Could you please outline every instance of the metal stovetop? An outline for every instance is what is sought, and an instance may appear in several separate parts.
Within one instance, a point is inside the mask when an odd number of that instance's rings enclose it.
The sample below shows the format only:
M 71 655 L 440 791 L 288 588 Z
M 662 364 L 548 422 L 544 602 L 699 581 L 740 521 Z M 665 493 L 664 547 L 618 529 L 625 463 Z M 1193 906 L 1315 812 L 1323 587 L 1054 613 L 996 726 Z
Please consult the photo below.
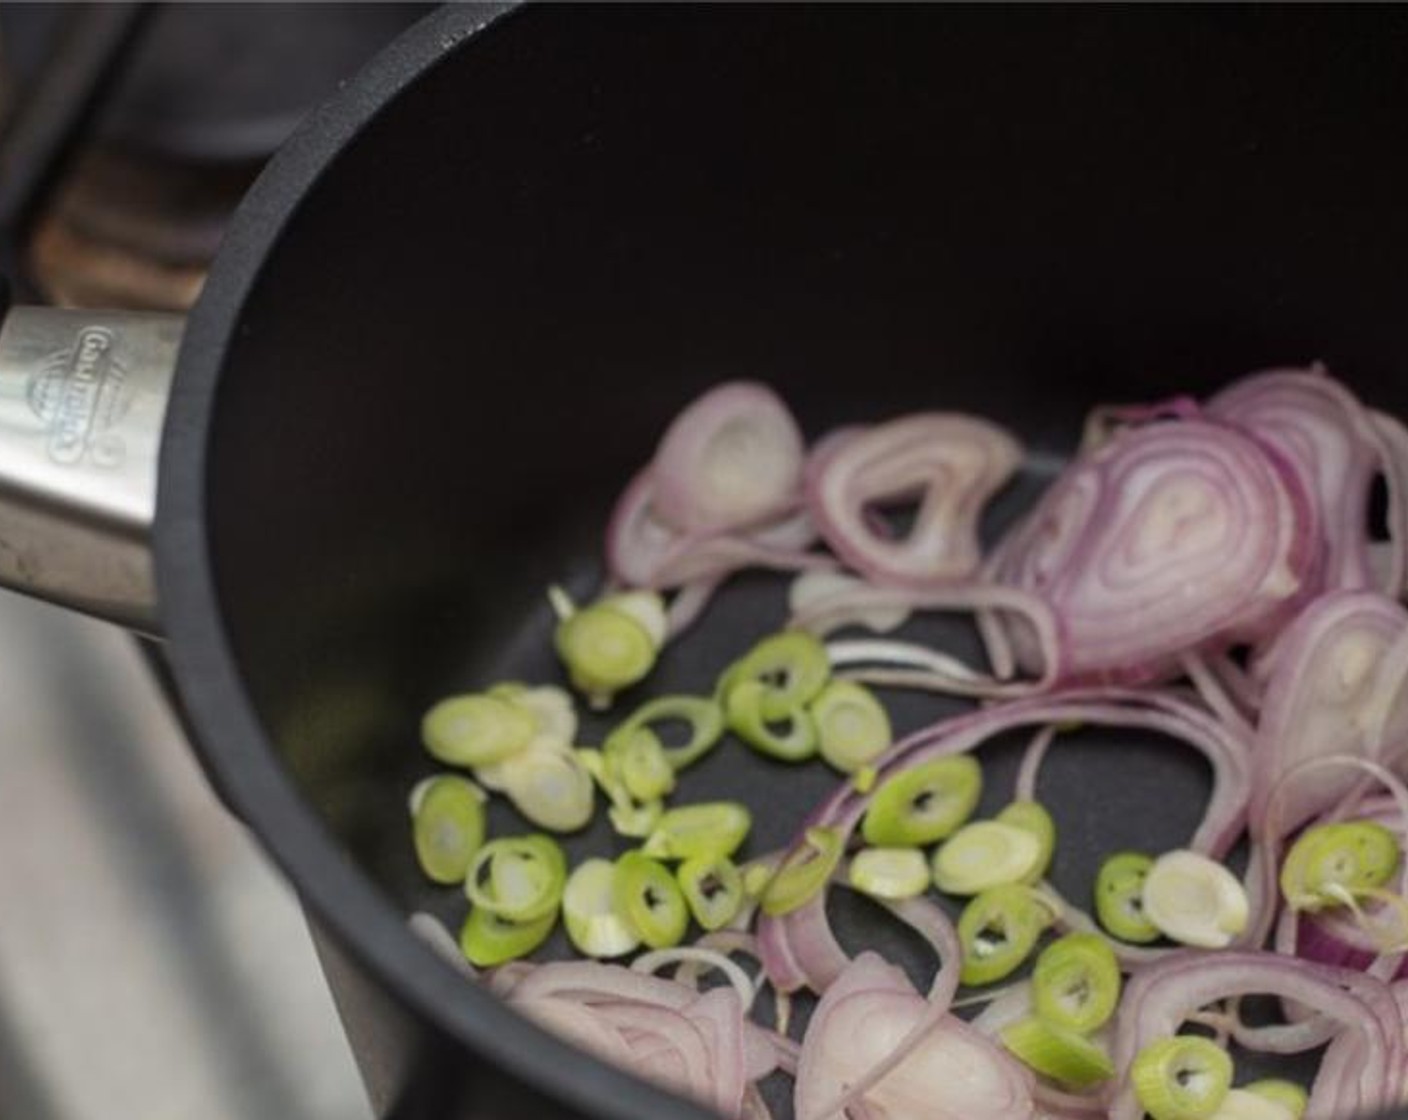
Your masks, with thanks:
M 296 899 L 244 830 L 215 801 L 134 638 L 112 627 L 0 592 L 0 1117 L 9 1120 L 363 1120 L 370 1112 Z M 415 5 L 0 5 L 0 153 L 7 176 L 0 184 L 0 264 L 30 302 L 181 309 L 194 299 L 231 209 L 272 150 L 308 109 L 418 13 Z
M 115 628 L 0 592 L 0 997 L 0 1116 L 19 1120 L 184 1120 L 201 1115 L 236 1120 L 356 1120 L 371 1115 L 295 898 L 243 829 L 217 804 L 133 639 Z

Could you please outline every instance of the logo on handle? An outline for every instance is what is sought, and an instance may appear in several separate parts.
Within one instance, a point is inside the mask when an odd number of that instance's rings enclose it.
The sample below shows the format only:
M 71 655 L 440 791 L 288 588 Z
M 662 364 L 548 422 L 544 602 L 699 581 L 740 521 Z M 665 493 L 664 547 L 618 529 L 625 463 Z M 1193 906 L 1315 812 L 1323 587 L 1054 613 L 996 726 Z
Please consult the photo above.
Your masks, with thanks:
M 132 394 L 124 367 L 113 358 L 118 336 L 108 327 L 92 326 L 81 329 L 72 347 L 51 356 L 31 378 L 26 393 L 32 411 L 44 422 L 48 432 L 47 451 L 53 461 L 63 464 L 76 464 L 86 459 L 93 466 L 113 468 L 122 465 L 126 448 L 116 426 L 131 405 Z

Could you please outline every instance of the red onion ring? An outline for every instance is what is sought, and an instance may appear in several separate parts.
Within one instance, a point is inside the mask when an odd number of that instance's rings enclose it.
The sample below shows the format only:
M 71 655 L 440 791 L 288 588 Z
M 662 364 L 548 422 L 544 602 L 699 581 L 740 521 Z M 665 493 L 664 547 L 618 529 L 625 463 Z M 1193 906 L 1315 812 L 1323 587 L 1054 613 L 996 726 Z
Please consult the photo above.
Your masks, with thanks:
M 807 485 L 807 504 L 825 541 L 844 562 L 873 581 L 920 589 L 949 583 L 973 574 L 980 562 L 977 521 L 989 498 L 1009 479 L 1021 461 L 1021 446 L 1006 432 L 987 421 L 957 414 L 917 413 L 858 431 L 842 431 L 815 461 Z M 880 502 L 919 498 L 919 507 L 912 530 L 901 540 L 879 531 L 868 515 Z

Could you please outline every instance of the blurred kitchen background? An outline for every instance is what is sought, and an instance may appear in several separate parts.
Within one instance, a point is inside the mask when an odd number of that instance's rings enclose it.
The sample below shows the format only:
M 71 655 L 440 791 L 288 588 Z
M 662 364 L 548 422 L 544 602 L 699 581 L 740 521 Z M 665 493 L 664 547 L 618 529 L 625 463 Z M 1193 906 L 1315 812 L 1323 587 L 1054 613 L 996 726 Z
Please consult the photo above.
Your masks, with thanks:
M 257 1120 L 360 1120 L 370 1113 L 295 898 L 248 835 L 217 803 L 194 762 L 141 645 L 115 628 L 0 592 L 0 1116 L 8 1120 Z M 12 281 L 12 298 L 70 306 L 187 309 L 196 297 L 230 214 L 269 156 L 310 110 L 425 9 L 411 4 L 0 5 L 0 270 Z

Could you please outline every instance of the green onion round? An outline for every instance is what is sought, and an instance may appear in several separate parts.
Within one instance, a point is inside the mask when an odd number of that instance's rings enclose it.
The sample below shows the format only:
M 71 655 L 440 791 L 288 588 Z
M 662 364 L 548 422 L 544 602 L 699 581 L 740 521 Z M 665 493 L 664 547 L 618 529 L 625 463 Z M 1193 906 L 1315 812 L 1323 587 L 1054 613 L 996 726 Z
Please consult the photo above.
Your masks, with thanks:
M 762 753 L 783 761 L 794 762 L 806 760 L 816 753 L 818 745 L 815 725 L 805 706 L 799 703 L 778 710 L 771 716 L 765 714 L 770 700 L 769 687 L 755 680 L 744 680 L 733 686 L 727 694 L 725 705 L 727 724 L 744 741 Z M 786 727 L 785 731 L 775 729 L 780 724 Z
M 686 902 L 692 915 L 701 928 L 711 932 L 725 926 L 736 917 L 743 905 L 745 895 L 743 877 L 738 867 L 726 855 L 702 855 L 688 858 L 678 868 L 677 877 Z
M 1024 881 L 1035 884 L 1044 877 L 1052 861 L 1056 840 L 1056 828 L 1051 815 L 1040 803 L 1028 800 L 1012 802 L 996 815 L 995 821 L 1028 831 L 1037 840 L 1040 848 L 1037 862 Z
M 960 978 L 964 984 L 972 986 L 989 984 L 1009 976 L 1029 957 L 1042 933 L 1051 922 L 1051 912 L 1036 897 L 1030 887 L 1018 884 L 1009 884 L 984 891 L 971 899 L 960 915 L 956 928 L 963 954 Z
M 666 760 L 676 772 L 691 764 L 713 747 L 722 736 L 725 728 L 724 712 L 720 704 L 712 698 L 682 695 L 657 697 L 642 705 L 611 733 L 604 745 L 604 751 L 610 753 L 616 740 L 643 731 L 649 732 L 661 745 Z M 689 725 L 689 739 L 679 747 L 664 746 L 654 725 L 681 721 Z
M 829 764 L 843 773 L 852 773 L 876 758 L 890 746 L 892 739 L 891 725 L 885 709 L 867 688 L 849 680 L 832 680 L 810 704 L 810 713 L 816 729 L 821 757 Z
M 607 743 L 603 753 L 614 759 L 621 782 L 635 800 L 646 802 L 662 798 L 674 791 L 676 783 L 675 773 L 657 736 L 647 728 L 639 728 L 627 736 Z
M 752 682 L 762 685 L 762 693 L 757 702 L 762 720 L 771 722 L 785 719 L 809 703 L 820 693 L 830 674 L 830 662 L 824 645 L 814 636 L 802 631 L 786 631 L 765 638 L 725 671 L 718 686 L 726 702 L 739 685 Z
M 1346 898 L 1381 887 L 1391 879 L 1401 863 L 1401 848 L 1397 836 L 1383 825 L 1373 821 L 1345 821 L 1310 828 L 1296 840 L 1283 864 L 1280 880 L 1282 892 L 1293 909 L 1314 910 L 1343 904 Z
M 468 694 L 448 698 L 434 705 L 423 717 L 421 729 L 424 745 L 432 756 L 445 763 L 472 768 L 501 762 L 526 747 L 536 730 L 536 723 L 531 713 L 511 701 L 488 695 Z
M 595 707 L 606 707 L 615 693 L 643 679 L 653 669 L 659 645 L 638 619 L 631 614 L 603 602 L 576 611 L 559 623 L 555 636 L 555 646 L 574 686 L 584 693 Z
M 915 848 L 866 848 L 855 854 L 850 863 L 848 878 L 852 886 L 864 893 L 876 898 L 894 900 L 915 897 L 926 892 L 930 882 L 930 870 L 923 852 Z
M 620 956 L 635 950 L 640 945 L 640 938 L 621 910 L 617 907 L 616 890 L 617 867 L 611 862 L 597 857 L 585 861 L 573 870 L 567 881 L 562 898 L 562 914 L 569 938 L 577 949 L 585 955 L 594 958 L 608 958 Z
M 464 882 L 465 894 L 474 907 L 511 922 L 531 922 L 556 912 L 561 900 L 567 874 L 566 858 L 560 846 L 547 835 L 534 834 L 526 836 L 496 839 L 483 846 L 476 854 L 469 867 Z
M 725 801 L 692 804 L 668 810 L 663 813 L 643 846 L 644 853 L 658 859 L 675 860 L 704 856 L 730 856 L 736 851 L 748 834 L 752 821 L 750 811 L 741 803 Z
M 1208 1120 L 1215 1115 L 1230 1091 L 1234 1072 L 1232 1059 L 1225 1050 L 1209 1039 L 1193 1036 L 1176 1036 L 1150 1044 L 1137 1055 L 1131 1066 L 1130 1078 L 1138 1100 L 1153 1120 Z
M 977 805 L 982 792 L 982 773 L 977 761 L 965 754 L 931 760 L 902 771 L 884 780 L 874 792 L 862 826 L 862 834 L 867 843 L 877 846 L 923 846 L 947 838 L 969 819 Z
M 771 878 L 761 896 L 760 905 L 765 914 L 776 916 L 788 913 L 807 903 L 823 889 L 839 862 L 844 850 L 844 839 L 834 828 L 814 827 L 806 830 L 804 845 L 790 854 Z
M 653 949 L 672 947 L 682 942 L 688 926 L 689 912 L 685 898 L 674 876 L 660 863 L 639 851 L 624 853 L 617 861 L 613 889 L 614 907 L 624 918 L 641 942 Z
M 1005 1047 L 1030 1068 L 1073 1089 L 1083 1089 L 1109 1079 L 1116 1071 L 1110 1057 L 1103 1047 L 1081 1034 L 1037 1017 L 1028 1017 L 1001 1029 L 1000 1037 Z
M 1095 887 L 1095 906 L 1098 919 L 1105 930 L 1115 937 L 1128 942 L 1142 944 L 1157 941 L 1161 933 L 1143 912 L 1143 894 L 1144 882 L 1154 862 L 1150 856 L 1135 852 L 1120 852 L 1108 858 L 1098 872 Z
M 419 865 L 428 878 L 438 883 L 451 884 L 463 882 L 472 860 L 484 841 L 486 828 L 483 791 L 467 780 L 453 775 L 438 775 L 416 785 L 411 797 L 411 808 L 414 845 Z
M 1070 933 L 1047 946 L 1038 957 L 1032 976 L 1033 1003 L 1037 1014 L 1051 1024 L 1081 1034 L 1089 1034 L 1104 1025 L 1113 1014 L 1118 1004 L 1121 985 L 1120 969 L 1113 952 L 1102 938 L 1090 933 Z
M 952 895 L 973 895 L 994 886 L 1029 881 L 1041 858 L 1041 844 L 1030 831 L 994 821 L 978 821 L 964 826 L 935 851 L 933 858 L 934 881 L 939 890 Z
M 519 923 L 506 920 L 484 910 L 474 909 L 469 914 L 460 934 L 460 947 L 466 958 L 477 967 L 488 968 L 528 955 L 545 942 L 556 922 L 557 916 L 554 912 L 532 922 Z

